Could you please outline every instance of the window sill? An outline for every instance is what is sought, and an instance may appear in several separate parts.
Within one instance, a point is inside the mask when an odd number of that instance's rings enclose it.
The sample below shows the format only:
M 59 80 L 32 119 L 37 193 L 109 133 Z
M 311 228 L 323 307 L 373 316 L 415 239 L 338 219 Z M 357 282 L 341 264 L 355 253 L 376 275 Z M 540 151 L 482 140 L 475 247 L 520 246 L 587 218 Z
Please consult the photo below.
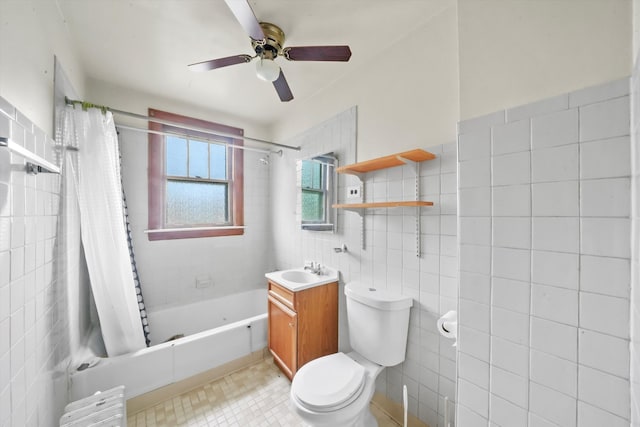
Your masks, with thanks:
M 328 224 L 324 223 L 326 224 L 302 224 L 301 227 L 302 230 L 315 231 L 333 231 L 334 229 L 334 225 L 332 224 Z
M 223 226 L 221 227 L 205 227 L 183 228 L 159 229 L 145 230 L 144 233 L 148 235 L 148 241 L 166 240 L 181 239 L 224 236 L 243 235 L 245 226 Z

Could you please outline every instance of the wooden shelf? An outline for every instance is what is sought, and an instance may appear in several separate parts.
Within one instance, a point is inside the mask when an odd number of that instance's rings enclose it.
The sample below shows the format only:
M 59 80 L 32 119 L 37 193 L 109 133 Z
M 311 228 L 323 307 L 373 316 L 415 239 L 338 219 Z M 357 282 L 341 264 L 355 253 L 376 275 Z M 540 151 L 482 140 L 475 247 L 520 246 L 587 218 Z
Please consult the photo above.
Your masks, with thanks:
M 331 206 L 334 208 L 350 209 L 367 208 L 383 208 L 406 207 L 433 206 L 433 202 L 425 201 L 394 201 L 390 202 L 380 202 L 362 203 L 340 204 L 335 204 Z
M 428 160 L 436 159 L 436 155 L 421 149 L 416 149 L 382 157 L 340 167 L 335 170 L 339 173 L 348 174 L 359 174 L 392 167 L 399 166 L 406 164 L 405 159 L 415 162 L 422 162 Z
M 395 201 L 364 203 L 351 203 L 333 204 L 332 207 L 338 209 L 352 210 L 360 216 L 361 226 L 361 236 L 362 248 L 365 248 L 364 218 L 366 214 L 363 209 L 409 207 L 413 207 L 417 208 L 425 206 L 433 206 L 434 202 L 417 200 L 420 194 L 420 169 L 418 163 L 437 158 L 434 154 L 421 149 L 416 149 L 407 151 L 336 168 L 336 173 L 356 175 L 360 179 L 362 191 L 360 197 L 364 198 L 364 174 L 374 171 L 399 166 L 408 165 L 414 173 L 415 181 L 415 201 Z M 416 209 L 415 217 L 416 225 L 416 256 L 420 258 L 420 250 L 421 246 L 420 239 L 420 209 Z

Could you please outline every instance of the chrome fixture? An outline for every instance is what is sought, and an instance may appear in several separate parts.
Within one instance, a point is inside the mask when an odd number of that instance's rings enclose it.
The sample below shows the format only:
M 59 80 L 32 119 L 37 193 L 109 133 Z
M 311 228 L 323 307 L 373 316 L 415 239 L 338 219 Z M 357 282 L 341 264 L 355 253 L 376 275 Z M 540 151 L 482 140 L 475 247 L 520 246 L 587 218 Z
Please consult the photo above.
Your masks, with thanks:
M 273 154 L 278 154 L 281 158 L 283 155 L 283 150 L 276 150 L 278 151 L 273 151 L 267 152 L 267 154 L 259 159 L 260 162 L 264 165 L 268 166 L 270 163 L 270 155 Z
M 34 153 L 7 137 L 0 137 L 0 147 L 5 147 L 10 151 L 22 157 L 26 160 L 25 165 L 26 171 L 30 174 L 47 173 L 60 174 L 60 168 L 56 165 L 48 161 L 42 157 Z
M 313 261 L 312 261 L 308 263 L 305 263 L 304 270 L 308 270 L 313 274 L 319 275 L 322 274 L 322 267 L 320 263 L 317 263 Z

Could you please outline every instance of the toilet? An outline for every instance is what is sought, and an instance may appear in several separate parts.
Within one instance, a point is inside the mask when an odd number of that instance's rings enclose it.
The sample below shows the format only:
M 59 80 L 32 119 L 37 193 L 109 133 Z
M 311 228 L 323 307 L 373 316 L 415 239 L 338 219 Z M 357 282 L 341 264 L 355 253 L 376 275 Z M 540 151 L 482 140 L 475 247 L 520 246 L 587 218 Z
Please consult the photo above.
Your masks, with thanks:
M 413 303 L 412 298 L 388 291 L 371 288 L 353 281 L 345 286 L 347 314 L 350 342 L 353 351 L 346 353 L 341 352 L 322 357 L 309 362 L 299 369 L 292 381 L 290 398 L 292 409 L 310 426 L 355 427 L 376 427 L 377 423 L 370 410 L 369 405 L 375 390 L 375 380 L 385 366 L 393 366 L 403 362 L 405 358 L 410 309 Z

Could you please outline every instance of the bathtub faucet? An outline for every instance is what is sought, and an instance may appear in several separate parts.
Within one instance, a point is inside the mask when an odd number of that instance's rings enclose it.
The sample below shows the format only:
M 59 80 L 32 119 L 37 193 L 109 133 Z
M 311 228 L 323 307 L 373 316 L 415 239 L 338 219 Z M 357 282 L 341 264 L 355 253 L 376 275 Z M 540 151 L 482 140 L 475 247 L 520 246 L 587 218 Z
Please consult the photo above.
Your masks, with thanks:
M 304 270 L 308 270 L 313 274 L 320 275 L 322 271 L 322 267 L 320 263 L 317 263 L 313 261 L 309 262 L 311 263 L 305 263 Z

